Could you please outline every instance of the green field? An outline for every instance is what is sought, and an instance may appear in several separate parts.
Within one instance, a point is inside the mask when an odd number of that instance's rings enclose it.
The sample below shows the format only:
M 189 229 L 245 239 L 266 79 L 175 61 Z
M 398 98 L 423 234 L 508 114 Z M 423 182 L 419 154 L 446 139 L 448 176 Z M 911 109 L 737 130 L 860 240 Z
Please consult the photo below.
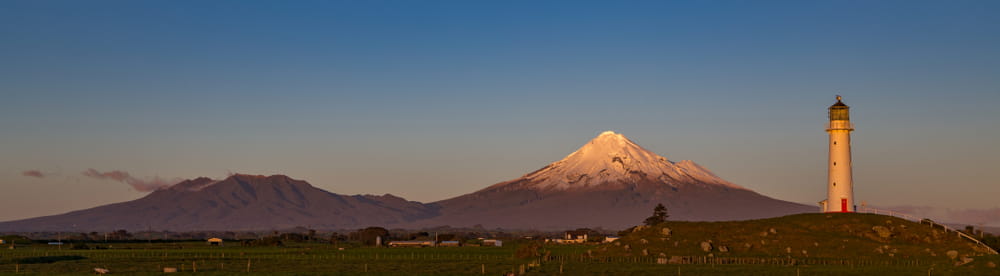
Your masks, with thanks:
M 360 242 L 346 242 L 336 245 L 325 242 L 282 242 L 283 246 L 262 245 L 249 246 L 233 240 L 221 247 L 208 245 L 204 242 L 138 241 L 82 244 L 57 246 L 21 239 L 16 249 L 0 249 L 0 274 L 21 274 L 48 275 L 93 273 L 93 268 L 107 268 L 114 274 L 145 275 L 161 275 L 165 267 L 176 268 L 179 274 L 190 274 L 401 275 L 503 275 L 510 272 L 520 275 L 888 275 L 1000 275 L 1000 255 L 991 255 L 981 247 L 942 229 L 887 216 L 864 214 L 803 214 L 769 219 L 723 222 L 690 222 L 672 221 L 628 231 L 621 239 L 612 243 L 587 245 L 555 245 L 525 240 L 506 240 L 503 247 L 462 247 L 384 248 L 363 247 Z
M 71 250 L 43 244 L 34 244 L 11 250 L 0 251 L 0 274 L 50 275 L 91 273 L 94 267 L 108 268 L 114 274 L 147 275 L 162 274 L 163 267 L 175 267 L 183 274 L 269 274 L 354 275 L 501 275 L 507 272 L 521 272 L 523 266 L 524 275 L 703 275 L 918 275 L 952 275 L 999 275 L 1000 270 L 980 265 L 988 260 L 1000 263 L 998 256 L 977 257 L 977 263 L 957 267 L 946 262 L 915 263 L 911 262 L 866 263 L 860 262 L 837 264 L 810 264 L 808 259 L 800 259 L 795 265 L 784 262 L 765 264 L 694 264 L 668 265 L 656 264 L 655 257 L 588 257 L 585 252 L 599 248 L 595 246 L 573 245 L 547 246 L 541 249 L 549 256 L 522 259 L 514 257 L 517 246 L 516 242 L 502 248 L 486 247 L 438 248 L 354 248 L 339 250 L 330 244 L 314 243 L 289 244 L 283 247 L 246 247 L 235 245 L 220 247 L 211 247 L 199 242 L 178 243 L 133 243 L 107 244 L 114 249 L 94 250 Z

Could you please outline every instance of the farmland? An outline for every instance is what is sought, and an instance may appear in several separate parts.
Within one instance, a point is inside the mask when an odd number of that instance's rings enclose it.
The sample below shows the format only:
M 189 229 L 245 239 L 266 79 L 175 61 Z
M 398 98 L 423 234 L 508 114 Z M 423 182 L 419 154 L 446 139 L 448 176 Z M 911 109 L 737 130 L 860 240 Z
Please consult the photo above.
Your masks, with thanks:
M 111 249 L 93 250 L 70 250 L 67 245 L 60 249 L 54 245 L 34 244 L 0 252 L 0 274 L 18 273 L 28 275 L 66 275 L 91 273 L 94 268 L 108 268 L 113 274 L 160 275 L 165 267 L 176 268 L 181 275 L 195 273 L 212 275 L 245 274 L 379 275 L 501 275 L 507 272 L 529 275 L 678 275 L 730 275 L 734 273 L 745 275 L 867 275 L 875 273 L 890 275 L 923 275 L 929 272 L 933 275 L 994 275 L 998 270 L 979 265 L 957 267 L 946 262 L 861 262 L 844 259 L 839 263 L 829 259 L 797 259 L 793 262 L 785 258 L 752 264 L 746 259 L 705 258 L 709 263 L 658 265 L 654 257 L 588 257 L 586 252 L 597 247 L 584 245 L 544 246 L 539 257 L 517 258 L 514 253 L 525 244 L 512 243 L 504 247 L 412 248 L 347 248 L 340 250 L 329 244 L 313 243 L 288 244 L 282 247 L 244 247 L 239 245 L 212 247 L 199 242 L 117 243 L 106 244 Z M 983 256 L 978 263 L 989 260 L 1000 262 L 996 256 Z
M 939 228 L 886 216 L 866 214 L 804 214 L 761 220 L 722 222 L 694 222 L 672 221 L 631 229 L 620 239 L 611 243 L 560 245 L 508 235 L 501 247 L 484 246 L 396 248 L 366 246 L 360 240 L 371 239 L 359 231 L 346 240 L 302 239 L 307 236 L 285 234 L 242 241 L 228 240 L 221 246 L 208 245 L 204 240 L 167 240 L 73 241 L 60 246 L 11 236 L 3 237 L 16 244 L 16 248 L 0 250 L 0 274 L 51 275 L 92 273 L 95 268 L 106 268 L 113 274 L 160 275 L 167 269 L 182 274 L 226 275 L 231 274 L 388 275 L 504 275 L 512 272 L 517 275 L 870 275 L 1000 275 L 1000 255 L 992 255 L 979 246 Z

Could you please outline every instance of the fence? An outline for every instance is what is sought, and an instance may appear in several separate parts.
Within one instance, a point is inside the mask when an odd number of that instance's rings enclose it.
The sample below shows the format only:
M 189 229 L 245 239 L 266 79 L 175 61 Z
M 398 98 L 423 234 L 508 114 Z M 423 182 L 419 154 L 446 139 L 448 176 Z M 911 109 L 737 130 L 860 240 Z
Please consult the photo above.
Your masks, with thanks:
M 937 223 L 929 219 L 919 219 L 914 216 L 889 210 L 881 210 L 865 206 L 861 206 L 858 210 L 865 213 L 879 214 L 897 217 L 909 220 L 923 224 L 928 224 L 931 228 L 940 227 L 946 232 L 952 232 L 956 233 L 958 237 L 967 239 L 982 247 L 992 254 L 998 254 L 998 251 L 989 246 L 972 236 L 943 224 Z
M 513 258 L 510 254 L 481 254 L 460 252 L 448 253 L 392 252 L 341 253 L 334 251 L 304 253 L 300 252 L 277 253 L 273 252 L 216 252 L 178 252 L 156 251 L 123 252 L 107 251 L 61 250 L 57 251 L 18 251 L 0 252 L 0 274 L 11 273 L 76 273 L 87 272 L 96 267 L 109 268 L 114 272 L 123 274 L 158 272 L 168 268 L 184 272 L 232 273 L 240 272 L 285 273 L 316 271 L 337 274 L 349 274 L 361 272 L 384 273 L 395 271 L 407 271 L 426 274 L 456 273 L 463 274 L 496 274 L 529 269 L 522 260 Z M 77 261 L 65 261 L 66 257 L 78 257 Z
M 888 259 L 858 258 L 849 259 L 843 258 L 792 258 L 786 257 L 782 258 L 762 257 L 719 257 L 697 256 L 681 256 L 659 257 L 655 256 L 633 257 L 597 257 L 575 256 L 551 256 L 543 260 L 548 262 L 599 263 L 626 264 L 630 263 L 639 264 L 674 264 L 697 265 L 761 265 L 784 266 L 807 265 L 854 266 L 916 266 L 927 265 L 926 261 L 914 259 Z

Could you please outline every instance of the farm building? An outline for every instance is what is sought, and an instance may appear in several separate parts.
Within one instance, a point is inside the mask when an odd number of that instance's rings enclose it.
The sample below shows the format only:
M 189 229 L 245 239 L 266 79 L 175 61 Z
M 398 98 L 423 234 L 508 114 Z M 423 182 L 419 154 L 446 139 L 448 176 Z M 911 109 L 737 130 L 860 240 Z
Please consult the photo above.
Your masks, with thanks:
M 435 246 L 435 242 L 433 241 L 390 241 L 388 244 L 389 247 L 428 247 Z
M 503 243 L 501 240 L 491 239 L 484 239 L 482 243 L 483 246 L 489 246 L 502 247 Z
M 588 237 L 588 231 L 567 231 L 566 230 L 565 235 L 564 243 L 584 243 L 587 241 Z
M 460 242 L 458 241 L 441 241 L 438 245 L 438 246 L 445 247 L 457 247 L 461 246 Z
M 223 244 L 223 240 L 219 238 L 210 238 L 206 241 L 209 245 L 218 246 L 222 246 Z

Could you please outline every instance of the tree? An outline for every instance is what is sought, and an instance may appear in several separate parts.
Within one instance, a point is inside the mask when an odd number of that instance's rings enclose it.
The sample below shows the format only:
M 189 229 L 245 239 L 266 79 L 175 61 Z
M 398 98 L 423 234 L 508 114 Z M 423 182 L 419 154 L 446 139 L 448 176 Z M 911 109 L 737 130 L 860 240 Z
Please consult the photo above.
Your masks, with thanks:
M 390 235 L 389 231 L 387 229 L 380 227 L 370 227 L 353 232 L 349 235 L 351 239 L 357 241 L 361 241 L 365 245 L 377 245 L 376 243 L 379 239 L 384 243 Z
M 529 259 L 539 257 L 542 255 L 542 251 L 543 245 L 540 241 L 528 241 L 530 242 L 523 243 L 518 246 L 515 251 L 515 257 L 522 259 Z
M 653 211 L 653 215 L 645 219 L 644 224 L 648 226 L 652 226 L 661 223 L 665 222 L 669 216 L 667 210 L 665 206 L 661 204 L 657 204 Z

